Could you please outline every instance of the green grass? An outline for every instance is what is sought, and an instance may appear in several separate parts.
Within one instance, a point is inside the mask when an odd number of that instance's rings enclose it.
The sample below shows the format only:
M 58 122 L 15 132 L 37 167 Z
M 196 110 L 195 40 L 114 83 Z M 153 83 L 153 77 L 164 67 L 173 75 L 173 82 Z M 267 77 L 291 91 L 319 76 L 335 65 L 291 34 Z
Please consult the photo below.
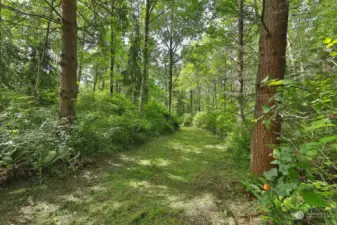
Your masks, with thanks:
M 131 151 L 117 154 L 112 157 L 99 159 L 95 167 L 86 169 L 70 177 L 60 179 L 51 177 L 45 179 L 42 185 L 35 184 L 31 181 L 18 183 L 0 191 L 0 224 L 70 224 L 74 225 L 87 224 L 211 224 L 227 223 L 230 219 L 244 225 L 250 222 L 240 222 L 254 211 L 254 202 L 249 202 L 239 183 L 241 176 L 246 174 L 248 168 L 244 166 L 239 170 L 234 168 L 235 162 L 231 161 L 222 140 L 203 130 L 191 128 L 185 128 L 173 135 L 162 137 Z

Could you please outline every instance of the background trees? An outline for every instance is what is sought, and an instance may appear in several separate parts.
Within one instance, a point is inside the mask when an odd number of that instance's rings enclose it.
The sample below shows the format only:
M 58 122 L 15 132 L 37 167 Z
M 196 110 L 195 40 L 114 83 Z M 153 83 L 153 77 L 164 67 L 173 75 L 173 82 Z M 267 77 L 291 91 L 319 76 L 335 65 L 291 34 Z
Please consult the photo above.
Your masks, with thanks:
M 287 200 L 305 198 L 299 188 L 303 183 L 310 186 L 310 190 L 323 195 L 326 200 L 332 199 L 328 193 L 316 188 L 319 181 L 328 191 L 335 182 L 334 135 L 336 100 L 335 88 L 336 58 L 336 5 L 331 1 L 291 1 L 288 11 L 284 0 L 265 1 L 243 0 L 234 1 L 180 0 L 161 1 L 153 0 L 89 0 L 67 1 L 51 0 L 9 1 L 0 2 L 0 60 L 1 141 L 5 147 L 8 168 L 14 168 L 26 161 L 36 171 L 46 167 L 58 160 L 77 156 L 78 152 L 84 153 L 108 151 L 110 143 L 117 149 L 127 148 L 128 143 L 141 143 L 149 136 L 173 131 L 178 124 L 191 125 L 207 129 L 224 138 L 240 164 L 251 162 L 252 173 L 265 177 L 263 182 L 273 185 L 274 196 L 284 196 L 282 204 L 278 205 L 259 192 L 266 202 L 274 204 L 275 213 Z M 60 116 L 73 120 L 72 132 L 65 134 L 58 127 L 57 110 Z M 36 151 L 33 145 L 37 144 L 27 133 L 36 134 L 43 143 Z M 54 141 L 50 150 L 47 146 L 49 138 Z M 308 168 L 315 168 L 308 172 L 303 172 Z M 78 96 L 78 111 L 75 108 Z

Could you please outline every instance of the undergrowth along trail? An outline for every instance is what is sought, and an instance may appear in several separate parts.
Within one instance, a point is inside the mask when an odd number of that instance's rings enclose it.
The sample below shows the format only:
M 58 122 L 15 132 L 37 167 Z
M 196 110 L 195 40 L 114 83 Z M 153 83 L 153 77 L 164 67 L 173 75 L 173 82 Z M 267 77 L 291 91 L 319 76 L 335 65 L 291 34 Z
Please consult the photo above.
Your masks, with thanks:
M 178 132 L 172 135 L 162 137 L 127 152 L 119 153 L 113 156 L 100 159 L 94 167 L 85 169 L 70 177 L 60 179 L 46 178 L 42 184 L 31 184 L 36 181 L 18 183 L 0 191 L 0 224 L 73 224 L 77 225 L 88 224 L 197 224 L 258 224 L 258 219 L 254 217 L 255 203 L 248 200 L 247 196 L 240 184 L 240 177 L 247 168 L 243 164 L 241 169 L 235 169 L 235 162 L 230 159 L 227 149 L 222 140 L 201 129 L 191 128 L 183 128 Z

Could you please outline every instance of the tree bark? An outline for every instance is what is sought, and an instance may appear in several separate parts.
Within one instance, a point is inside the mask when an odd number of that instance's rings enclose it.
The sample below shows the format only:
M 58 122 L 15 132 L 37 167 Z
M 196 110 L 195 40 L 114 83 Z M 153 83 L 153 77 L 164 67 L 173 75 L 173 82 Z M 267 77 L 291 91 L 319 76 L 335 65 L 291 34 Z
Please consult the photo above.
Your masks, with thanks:
M 59 115 L 61 120 L 65 120 L 68 124 L 72 122 L 76 114 L 75 110 L 76 106 L 77 90 L 77 81 L 76 77 L 77 67 L 77 32 L 76 9 L 76 0 L 61 0 L 62 40 L 62 44 L 63 50 L 60 63 L 61 68 L 60 79 L 60 106 Z
M 217 108 L 217 103 L 218 105 L 217 101 L 218 103 L 217 96 L 217 79 L 215 78 L 213 83 L 214 83 L 213 89 L 214 93 L 214 99 L 213 103 L 214 101 L 213 105 L 214 103 L 213 109 L 216 110 Z
M 142 114 L 144 109 L 144 105 L 148 102 L 148 48 L 149 34 L 150 16 L 151 4 L 150 0 L 146 0 L 146 11 L 144 24 L 145 24 L 144 44 L 144 51 L 143 49 L 144 58 L 143 73 L 141 82 L 140 97 L 140 102 L 139 107 L 140 114 Z
M 244 0 L 238 0 L 239 11 L 238 12 L 238 38 L 237 59 L 237 95 L 239 106 L 239 113 L 241 120 L 246 124 L 244 110 L 243 87 L 244 83 L 243 77 L 244 61 L 243 56 L 244 58 L 244 24 L 243 17 L 244 11 L 243 13 Z
M 49 19 L 47 24 L 47 28 L 45 38 L 44 44 L 41 55 L 38 62 L 38 70 L 36 76 L 36 81 L 34 89 L 33 87 L 33 91 L 32 95 L 34 99 L 35 102 L 37 102 L 37 98 L 39 93 L 39 88 L 41 80 L 41 69 L 42 69 L 45 57 L 46 51 L 48 47 L 48 43 L 50 31 L 51 21 L 53 13 L 53 10 L 54 0 L 52 0 L 50 4 L 50 10 Z
M 113 95 L 114 93 L 114 74 L 115 56 L 115 41 L 114 24 L 114 20 L 115 4 L 115 0 L 112 0 L 111 3 L 111 18 L 110 27 L 111 31 L 110 36 L 110 94 Z
M 271 161 L 273 160 L 272 151 L 274 147 L 279 145 L 280 141 L 281 122 L 279 116 L 278 116 L 272 120 L 269 129 L 263 124 L 263 119 L 258 118 L 269 116 L 263 114 L 263 105 L 267 105 L 270 108 L 278 103 L 270 100 L 274 95 L 278 87 L 265 85 L 261 83 L 267 76 L 270 79 L 284 79 L 286 60 L 287 29 L 288 25 L 288 12 L 289 6 L 287 0 L 268 0 L 263 2 L 263 11 L 261 20 L 262 24 L 260 31 L 259 52 L 259 64 L 256 85 L 256 95 L 255 118 L 260 120 L 258 120 L 255 126 L 251 143 L 251 173 L 260 176 L 266 171 L 272 168 Z
M 98 67 L 96 64 L 95 69 L 94 81 L 93 88 L 93 94 L 96 90 L 96 88 L 98 80 Z
M 191 88 L 190 93 L 190 107 L 191 111 L 190 112 L 192 116 L 194 115 L 193 104 L 193 91 Z
M 173 78 L 173 48 L 172 37 L 171 35 L 170 41 L 169 58 L 169 89 L 168 108 L 169 117 L 171 116 L 172 106 L 172 96 Z
M 77 93 L 79 93 L 80 81 L 81 83 L 82 75 L 83 65 L 81 59 L 79 61 L 79 67 L 77 79 Z

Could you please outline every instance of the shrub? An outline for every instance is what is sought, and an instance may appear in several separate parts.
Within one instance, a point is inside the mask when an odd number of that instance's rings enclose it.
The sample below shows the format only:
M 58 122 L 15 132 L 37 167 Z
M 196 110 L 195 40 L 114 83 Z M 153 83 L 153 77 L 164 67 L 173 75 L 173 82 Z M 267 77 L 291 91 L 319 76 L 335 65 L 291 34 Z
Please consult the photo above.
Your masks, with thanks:
M 284 93 L 273 97 L 277 100 L 282 100 L 283 104 L 279 106 L 276 110 L 283 118 L 282 143 L 280 147 L 274 149 L 273 154 L 275 159 L 272 163 L 276 167 L 269 171 L 265 172 L 263 177 L 247 183 L 247 188 L 255 194 L 262 209 L 265 213 L 266 220 L 270 220 L 277 224 L 288 225 L 300 222 L 314 224 L 336 224 L 337 220 L 337 193 L 336 188 L 337 140 L 336 129 L 337 123 L 335 110 L 337 102 L 335 91 L 335 85 L 333 76 L 327 77 L 318 75 L 318 76 L 301 83 L 289 82 L 284 85 Z M 305 85 L 303 88 L 310 94 L 300 92 L 292 86 L 300 86 Z
M 235 118 L 231 112 L 230 114 L 230 111 L 225 112 L 221 110 L 216 110 L 218 111 L 209 111 L 197 112 L 193 119 L 193 126 L 208 130 L 212 132 L 213 134 L 217 134 L 221 136 L 225 136 L 227 133 L 231 132 L 233 125 L 234 127 Z
M 10 92 L 4 92 L 0 97 L 3 101 L 0 110 L 0 184 L 14 177 L 18 172 L 31 174 L 37 172 L 41 174 L 43 171 L 50 170 L 54 164 L 62 161 L 69 165 L 71 165 L 79 155 L 90 155 L 106 153 L 111 153 L 124 150 L 135 144 L 143 143 L 151 137 L 162 134 L 170 133 L 179 128 L 179 126 L 175 116 L 168 117 L 166 109 L 161 105 L 155 102 L 151 102 L 146 105 L 144 115 L 140 118 L 136 107 L 132 102 L 121 95 L 110 96 L 108 93 L 95 93 L 95 95 L 83 93 L 79 96 L 77 108 L 77 117 L 73 125 L 65 127 L 58 126 L 57 111 L 55 107 L 38 107 L 30 101 L 32 98 Z
M 231 155 L 239 167 L 242 167 L 242 165 L 249 165 L 250 157 L 250 134 L 242 124 L 238 125 L 237 125 L 232 128 L 232 132 L 230 132 L 226 138 L 226 144 L 231 152 L 232 153 Z
M 184 114 L 182 117 L 182 126 L 188 127 L 192 126 L 193 118 L 191 114 Z

